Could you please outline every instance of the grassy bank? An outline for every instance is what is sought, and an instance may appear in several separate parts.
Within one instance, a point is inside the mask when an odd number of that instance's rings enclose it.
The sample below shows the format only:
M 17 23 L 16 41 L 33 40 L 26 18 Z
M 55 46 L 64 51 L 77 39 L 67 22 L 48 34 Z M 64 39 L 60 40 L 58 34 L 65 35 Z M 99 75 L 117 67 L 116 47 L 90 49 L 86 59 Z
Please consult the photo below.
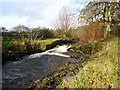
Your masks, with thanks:
M 83 68 L 80 68 L 80 70 L 77 75 L 73 76 L 75 78 L 74 80 L 70 82 L 65 79 L 63 79 L 61 83 L 58 87 L 60 87 L 65 88 L 63 87 L 72 88 L 118 88 L 118 72 L 119 74 L 118 69 L 118 40 L 119 39 L 115 38 L 109 41 L 105 42 L 105 45 L 101 51 L 96 53 L 96 54 L 93 55 L 93 58 L 89 59 L 89 61 L 85 62 L 82 63 Z
M 116 38 L 106 41 L 104 41 L 100 42 L 103 47 L 102 47 L 100 51 L 91 55 L 90 55 L 89 59 L 88 57 L 81 56 L 80 61 L 79 63 L 70 64 L 66 64 L 60 68 L 56 70 L 53 74 L 45 78 L 44 79 L 33 86 L 35 88 L 118 88 L 118 53 L 118 39 Z
M 56 39 L 49 39 L 45 40 L 13 40 L 15 41 L 11 40 L 3 40 L 2 45 L 2 56 L 3 60 L 2 58 L 3 61 L 1 62 L 5 63 L 7 61 L 11 61 L 18 60 L 20 57 L 34 53 L 42 52 L 46 50 L 50 49 L 56 46 L 57 45 L 61 44 L 63 41 L 64 40 Z

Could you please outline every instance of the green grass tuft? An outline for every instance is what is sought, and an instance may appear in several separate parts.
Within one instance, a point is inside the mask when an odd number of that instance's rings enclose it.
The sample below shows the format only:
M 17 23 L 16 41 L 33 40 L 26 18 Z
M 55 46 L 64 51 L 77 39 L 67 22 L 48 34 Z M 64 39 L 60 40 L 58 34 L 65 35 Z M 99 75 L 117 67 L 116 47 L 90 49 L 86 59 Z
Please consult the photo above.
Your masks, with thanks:
M 119 74 L 118 69 L 118 40 L 119 39 L 115 38 L 111 40 L 103 43 L 105 43 L 105 45 L 102 50 L 94 54 L 94 58 L 90 59 L 90 61 L 83 63 L 83 68 L 79 71 L 77 75 L 75 75 L 76 79 L 71 83 L 72 82 L 67 82 L 63 80 L 59 86 L 59 87 L 78 88 L 118 88 L 118 72 Z

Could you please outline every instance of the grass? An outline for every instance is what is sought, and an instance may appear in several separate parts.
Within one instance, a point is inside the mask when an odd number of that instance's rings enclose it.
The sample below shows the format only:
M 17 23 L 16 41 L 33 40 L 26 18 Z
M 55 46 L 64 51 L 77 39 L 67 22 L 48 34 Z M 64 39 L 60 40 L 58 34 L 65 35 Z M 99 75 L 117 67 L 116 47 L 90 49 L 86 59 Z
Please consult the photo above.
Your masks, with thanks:
M 40 40 L 18 40 L 20 39 L 16 40 L 12 41 L 14 40 L 3 40 L 2 47 L 2 54 L 3 58 L 2 56 L 3 59 L 3 63 L 7 61 L 12 61 L 17 60 L 22 57 L 29 54 L 36 53 L 44 51 L 53 47 L 56 47 L 54 46 L 58 43 L 56 42 L 60 40 L 58 39 L 54 39 Z M 52 44 L 55 43 L 55 45 Z
M 33 47 L 36 46 L 41 50 L 39 51 L 43 51 L 46 50 L 46 45 L 49 45 L 58 40 L 60 39 L 48 39 L 46 40 L 13 40 L 15 41 L 11 40 L 4 40 L 3 43 L 3 52 L 11 51 L 10 50 L 14 47 L 15 48 L 16 46 L 17 49 L 21 48 L 25 49 L 23 50 L 24 52 L 29 45 L 31 48 L 29 49 L 33 49 L 34 52 L 34 48 Z M 18 46 L 18 47 L 17 48 L 17 46 Z M 9 47 L 9 50 L 8 49 Z
M 40 43 L 41 47 L 41 48 L 43 51 L 46 50 L 46 45 L 52 44 L 54 42 L 60 39 L 48 39 L 46 40 L 35 40 L 31 42 L 34 43 Z
M 89 61 L 82 63 L 83 68 L 80 68 L 80 69 L 77 75 L 73 76 L 76 78 L 73 81 L 69 82 L 64 79 L 63 79 L 61 83 L 58 87 L 61 88 L 67 87 L 68 88 L 118 88 L 118 72 L 119 74 L 118 69 L 118 40 L 119 39 L 115 38 L 109 41 L 105 42 L 105 45 L 101 51 L 94 54 L 94 58 L 91 58 Z
M 100 51 L 90 56 L 92 57 L 88 58 L 81 58 L 81 59 L 80 63 L 72 64 L 70 64 L 63 66 L 55 71 L 53 74 L 45 78 L 34 86 L 36 88 L 70 88 L 118 88 L 118 54 L 118 40 L 119 39 L 115 38 L 108 41 L 104 41 L 100 42 L 103 47 Z
M 21 44 L 25 44 L 25 42 L 28 42 L 32 45 L 36 44 L 40 44 L 40 47 L 43 51 L 46 50 L 46 45 L 51 44 L 56 41 L 61 39 L 47 39 L 45 40 L 19 40 L 11 41 L 7 42 L 9 43 L 9 45 L 13 42 L 14 43 L 15 42 Z

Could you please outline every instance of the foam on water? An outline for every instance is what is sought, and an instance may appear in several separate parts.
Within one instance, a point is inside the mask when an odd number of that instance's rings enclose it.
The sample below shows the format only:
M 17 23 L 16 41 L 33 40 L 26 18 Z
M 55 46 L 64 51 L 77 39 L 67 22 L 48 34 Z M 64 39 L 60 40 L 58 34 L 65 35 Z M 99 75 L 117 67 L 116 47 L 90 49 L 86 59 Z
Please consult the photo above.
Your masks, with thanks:
M 65 57 L 70 57 L 70 55 L 61 54 L 69 51 L 67 51 L 71 46 L 65 45 L 57 47 L 56 47 L 54 48 L 41 53 L 38 53 L 30 55 L 27 57 L 26 58 L 28 59 L 37 58 L 35 57 L 39 58 L 44 55 L 53 55 Z

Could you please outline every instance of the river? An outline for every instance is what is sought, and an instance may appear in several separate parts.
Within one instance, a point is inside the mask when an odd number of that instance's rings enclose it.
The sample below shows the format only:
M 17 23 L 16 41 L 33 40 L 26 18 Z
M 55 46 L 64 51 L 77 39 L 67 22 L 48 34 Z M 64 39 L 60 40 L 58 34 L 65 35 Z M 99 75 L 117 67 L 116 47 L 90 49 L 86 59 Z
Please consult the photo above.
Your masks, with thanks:
M 9 62 L 4 65 L 3 64 L 2 71 L 2 87 L 5 88 L 21 88 L 28 87 L 34 82 L 38 81 L 51 74 L 58 68 L 65 64 L 66 63 L 71 62 L 69 61 L 74 60 L 70 57 L 73 56 L 71 57 L 76 56 L 78 56 L 78 54 L 67 51 L 71 46 L 69 45 L 61 45 L 63 46 L 59 46 L 54 48 L 41 53 L 37 53 L 26 56 L 22 58 L 22 60 L 11 62 Z

